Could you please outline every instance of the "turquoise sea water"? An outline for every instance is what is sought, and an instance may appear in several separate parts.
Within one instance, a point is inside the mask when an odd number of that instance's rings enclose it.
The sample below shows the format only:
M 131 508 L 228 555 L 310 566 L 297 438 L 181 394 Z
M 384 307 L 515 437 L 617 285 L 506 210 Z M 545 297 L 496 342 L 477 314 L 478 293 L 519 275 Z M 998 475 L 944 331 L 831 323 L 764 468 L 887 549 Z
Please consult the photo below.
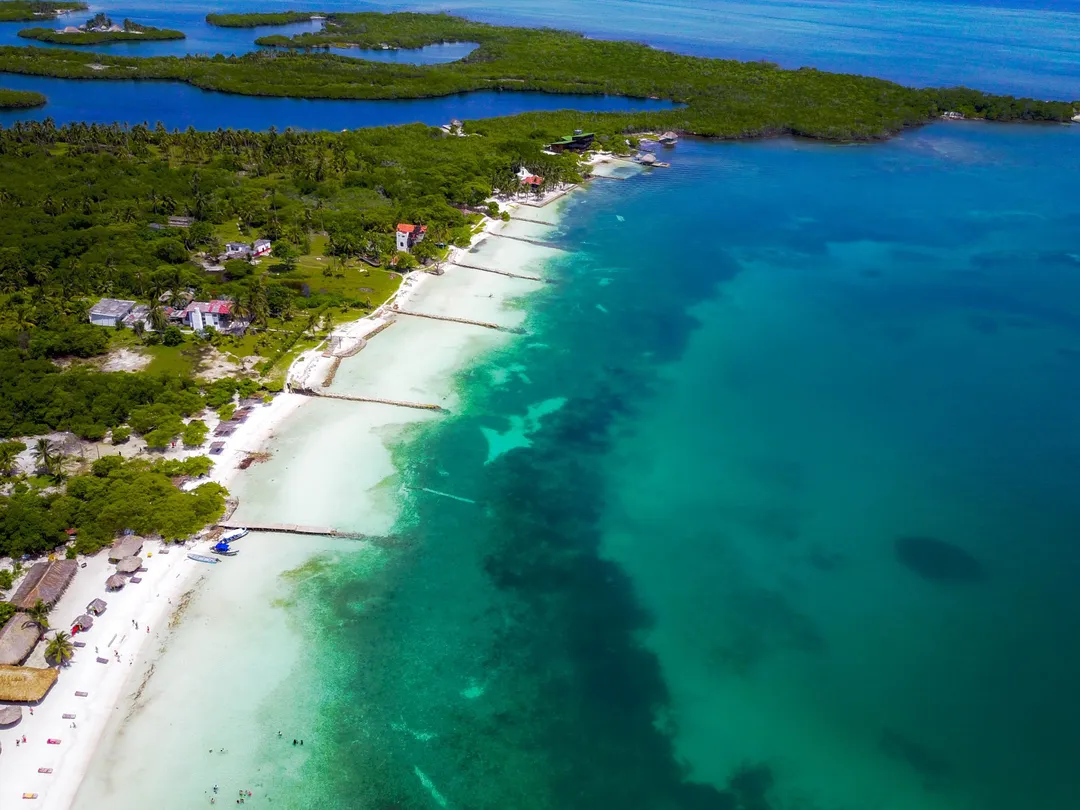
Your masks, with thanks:
M 379 573 L 342 561 L 300 587 L 298 605 L 311 605 L 325 695 L 303 795 L 290 798 L 294 807 L 648 808 L 966 810 L 1074 806 L 1079 793 L 1077 605 L 1080 425 L 1075 406 L 1080 366 L 1080 202 L 1066 179 L 1080 171 L 1080 132 L 1073 128 L 941 124 L 877 146 L 835 147 L 791 142 L 679 145 L 672 168 L 623 182 L 599 182 L 568 199 L 558 239 L 575 250 L 548 266 L 561 282 L 529 299 L 528 333 L 459 376 L 466 408 L 402 441 L 397 458 L 411 493 Z M 425 493 L 423 487 L 469 499 L 455 501 Z

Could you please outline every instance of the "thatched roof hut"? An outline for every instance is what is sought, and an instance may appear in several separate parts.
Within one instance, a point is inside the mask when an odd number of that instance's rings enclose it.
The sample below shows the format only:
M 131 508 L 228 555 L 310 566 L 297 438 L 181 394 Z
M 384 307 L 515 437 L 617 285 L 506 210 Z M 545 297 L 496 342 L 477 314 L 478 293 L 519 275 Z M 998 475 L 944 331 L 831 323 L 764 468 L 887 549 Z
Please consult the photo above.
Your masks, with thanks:
M 17 665 L 23 663 L 33 650 L 41 636 L 41 628 L 36 624 L 29 621 L 24 614 L 15 614 L 0 630 L 0 665 Z
M 137 535 L 128 535 L 118 538 L 115 542 L 109 552 L 108 559 L 109 563 L 116 563 L 126 557 L 137 556 L 141 553 L 144 539 Z
M 83 614 L 76 619 L 73 623 L 73 629 L 76 628 L 82 631 L 87 631 L 93 627 L 94 619 L 89 615 Z
M 121 573 L 133 573 L 139 570 L 142 565 L 142 558 L 135 556 L 131 556 L 120 560 L 116 565 L 117 571 Z
M 56 669 L 7 666 L 0 666 L 0 701 L 11 703 L 27 703 L 40 701 L 48 692 L 58 678 Z
M 126 579 L 122 576 L 118 574 L 112 574 L 106 581 L 106 588 L 110 591 L 120 590 L 126 585 Z
M 0 706 L 0 727 L 7 727 L 17 724 L 22 718 L 22 707 L 11 705 L 6 706 Z
M 107 608 L 107 603 L 103 600 L 99 598 L 96 598 L 89 603 L 86 609 L 87 614 L 94 616 L 99 616 L 103 614 Z
M 32 567 L 20 586 L 10 600 L 20 610 L 29 610 L 40 600 L 50 607 L 55 605 L 74 577 L 78 569 L 78 563 L 74 560 L 61 560 L 37 563 Z

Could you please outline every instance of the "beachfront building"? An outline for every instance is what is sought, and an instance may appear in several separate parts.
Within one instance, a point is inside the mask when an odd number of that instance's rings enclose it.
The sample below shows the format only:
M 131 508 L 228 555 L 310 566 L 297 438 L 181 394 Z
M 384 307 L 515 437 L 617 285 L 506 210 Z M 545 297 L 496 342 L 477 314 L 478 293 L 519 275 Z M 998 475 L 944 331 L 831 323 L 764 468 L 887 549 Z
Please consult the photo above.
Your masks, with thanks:
M 13 666 L 22 664 L 30 655 L 41 637 L 41 627 L 28 619 L 24 614 L 15 613 L 0 630 L 0 666 Z
M 595 139 L 595 133 L 586 133 L 581 130 L 575 130 L 573 134 L 564 136 L 559 140 L 547 145 L 547 149 L 552 152 L 559 153 L 567 151 L 578 152 L 583 152 L 589 149 L 592 145 Z
M 19 666 L 0 666 L 0 703 L 36 703 L 42 700 L 58 679 L 58 671 L 52 668 L 35 668 Z
M 543 190 L 544 178 L 536 175 L 527 175 L 521 181 L 526 190 L 539 195 Z
M 113 327 L 127 316 L 136 305 L 135 301 L 107 298 L 103 298 L 89 310 L 89 319 L 91 324 L 101 326 Z
M 397 250 L 407 252 L 417 243 L 421 241 L 425 238 L 427 230 L 427 226 L 402 223 L 397 225 L 396 234 L 396 244 Z
M 30 570 L 19 587 L 9 601 L 20 611 L 29 611 L 40 601 L 50 607 L 56 604 L 74 577 L 78 569 L 78 563 L 74 560 L 59 560 L 36 563 Z

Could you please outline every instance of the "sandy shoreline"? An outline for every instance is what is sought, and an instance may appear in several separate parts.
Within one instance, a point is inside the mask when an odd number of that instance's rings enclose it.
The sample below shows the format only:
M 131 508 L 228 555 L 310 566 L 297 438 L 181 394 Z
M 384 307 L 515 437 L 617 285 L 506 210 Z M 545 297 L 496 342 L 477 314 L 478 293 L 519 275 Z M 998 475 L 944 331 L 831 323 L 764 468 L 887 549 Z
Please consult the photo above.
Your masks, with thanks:
M 87 603 L 97 597 L 105 598 L 110 607 L 89 632 L 76 637 L 88 646 L 77 650 L 74 660 L 60 672 L 60 680 L 31 715 L 26 710 L 21 724 L 0 731 L 0 808 L 12 806 L 26 793 L 38 794 L 35 806 L 66 810 L 71 807 L 98 748 L 127 724 L 133 704 L 154 671 L 154 661 L 178 618 L 175 614 L 199 586 L 202 577 L 215 569 L 187 558 L 188 551 L 208 548 L 208 540 L 187 546 L 148 542 L 144 549 L 145 567 L 141 582 L 114 594 L 105 594 L 104 581 L 112 569 L 103 553 L 89 558 L 52 613 L 52 623 L 60 628 L 83 612 Z M 392 309 L 414 303 L 418 297 L 436 301 L 424 291 L 443 281 L 419 270 L 407 275 L 397 293 L 373 314 L 335 329 L 329 342 L 296 358 L 286 376 L 292 386 L 320 387 L 334 360 L 326 349 L 333 348 L 339 354 L 396 317 Z M 228 487 L 237 476 L 239 462 L 248 454 L 268 449 L 278 429 L 306 403 L 313 404 L 320 400 L 286 391 L 259 408 L 228 438 L 207 479 L 188 483 L 189 488 L 211 479 Z M 446 265 L 454 265 L 491 235 L 511 224 L 488 218 L 467 249 L 454 249 Z M 474 281 L 462 274 L 454 284 L 448 278 L 443 297 L 476 285 L 508 282 L 499 275 Z M 421 413 L 404 413 L 373 417 L 375 422 L 402 423 L 421 418 Z M 41 643 L 27 665 L 43 665 Z M 421 375 L 435 372 L 420 361 L 417 370 Z M 200 454 L 196 450 L 168 454 L 172 457 Z M 371 488 L 375 487 L 384 471 L 372 474 Z M 97 664 L 95 650 L 110 663 Z M 60 745 L 47 745 L 46 738 L 61 739 Z M 38 768 L 52 769 L 52 773 L 40 774 Z M 76 691 L 89 693 L 85 698 L 75 696 Z M 25 735 L 27 744 L 14 746 Z

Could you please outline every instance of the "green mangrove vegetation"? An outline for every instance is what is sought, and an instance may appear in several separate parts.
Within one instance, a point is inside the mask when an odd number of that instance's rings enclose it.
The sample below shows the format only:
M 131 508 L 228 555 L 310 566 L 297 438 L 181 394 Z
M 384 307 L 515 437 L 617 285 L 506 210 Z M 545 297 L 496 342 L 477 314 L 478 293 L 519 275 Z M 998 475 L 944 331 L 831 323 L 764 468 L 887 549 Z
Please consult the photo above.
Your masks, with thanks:
M 238 14 L 218 13 L 211 13 L 206 15 L 206 23 L 220 27 L 239 28 L 252 28 L 260 26 L 272 26 L 306 22 L 317 16 L 318 12 L 306 12 L 289 11 L 273 13 L 242 13 Z
M 48 0 L 0 0 L 0 22 L 15 22 L 30 21 L 56 18 L 61 12 L 70 11 L 86 10 L 89 6 L 84 2 L 52 2 Z
M 126 18 L 121 25 L 116 25 L 105 13 L 99 13 L 75 30 L 56 30 L 52 28 L 36 27 L 24 29 L 18 32 L 18 37 L 57 44 L 80 46 L 122 42 L 157 41 L 186 39 L 185 35 L 182 31 L 145 26 Z
M 994 120 L 1068 121 L 1074 113 L 1073 104 L 998 96 L 967 89 L 917 89 L 874 78 L 824 72 L 812 69 L 784 70 L 768 63 L 699 58 L 666 52 L 635 43 L 592 40 L 576 33 L 484 25 L 444 14 L 332 14 L 327 32 L 271 41 L 306 48 L 314 44 L 409 47 L 455 40 L 477 42 L 480 46 L 462 61 L 424 66 L 378 63 L 325 53 L 259 51 L 236 57 L 212 56 L 126 58 L 53 49 L 0 48 L 0 71 L 83 79 L 167 79 L 187 82 L 200 88 L 252 95 L 347 99 L 395 99 L 440 96 L 475 90 L 516 90 L 668 99 L 686 106 L 658 112 L 612 114 L 604 118 L 606 131 L 674 130 L 711 137 L 739 138 L 789 134 L 840 141 L 881 138 L 951 111 Z
M 31 108 L 41 106 L 47 102 L 47 97 L 38 92 L 32 91 L 23 91 L 0 88 L 0 109 L 8 109 Z

